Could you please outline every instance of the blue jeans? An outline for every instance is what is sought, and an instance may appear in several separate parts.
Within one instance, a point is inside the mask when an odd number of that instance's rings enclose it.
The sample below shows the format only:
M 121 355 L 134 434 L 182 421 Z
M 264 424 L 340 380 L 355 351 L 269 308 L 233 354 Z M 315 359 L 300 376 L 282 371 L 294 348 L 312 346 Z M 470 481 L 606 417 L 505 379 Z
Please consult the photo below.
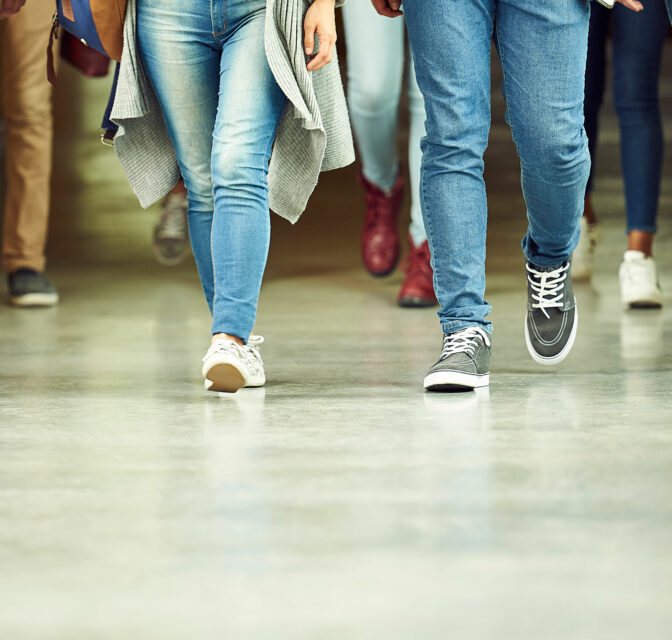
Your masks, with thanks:
M 247 341 L 254 326 L 259 294 L 270 242 L 270 222 L 267 175 L 272 146 L 286 101 L 269 68 L 264 49 L 265 0 L 139 0 L 137 17 L 138 37 L 142 61 L 160 103 L 188 192 L 190 236 L 200 278 L 213 318 L 212 333 L 228 333 Z
M 423 155 L 421 185 L 422 208 L 431 249 L 435 291 L 441 306 L 439 316 L 444 332 L 449 333 L 473 325 L 491 332 L 491 324 L 486 318 L 492 307 L 484 300 L 487 210 L 483 157 L 487 145 L 490 125 L 490 62 L 491 40 L 494 35 L 504 74 L 503 90 L 507 105 L 507 117 L 521 162 L 522 184 L 529 224 L 522 246 L 527 260 L 540 267 L 556 266 L 568 259 L 577 242 L 590 161 L 583 124 L 583 101 L 589 15 L 589 0 L 404 0 L 405 15 L 415 61 L 418 82 L 425 99 L 427 134 L 422 143 Z
M 398 151 L 399 109 L 405 65 L 405 24 L 399 20 L 390 20 L 377 14 L 369 0 L 352 0 L 343 6 L 342 12 L 347 42 L 348 99 L 351 118 L 356 137 L 365 178 L 383 190 L 391 189 L 397 178 L 399 163 Z M 427 238 L 422 217 L 419 194 L 421 155 L 420 140 L 425 134 L 424 122 L 425 118 L 424 102 L 416 81 L 412 60 L 409 59 L 407 85 L 410 119 L 408 158 L 411 187 L 411 221 L 409 232 L 416 247 L 422 245 Z
M 598 118 L 604 92 L 607 62 L 606 45 L 610 21 L 613 27 L 612 34 L 614 89 L 614 101 L 620 127 L 621 161 L 625 188 L 628 231 L 636 230 L 655 233 L 662 174 L 664 142 L 658 92 L 658 85 L 665 38 L 669 30 L 669 23 L 664 0 L 644 0 L 644 12 L 634 14 L 620 4 L 612 11 L 595 4 L 591 15 L 586 78 L 585 123 L 592 158 L 595 159 L 598 136 Z M 588 192 L 592 191 L 592 173 L 588 186 Z

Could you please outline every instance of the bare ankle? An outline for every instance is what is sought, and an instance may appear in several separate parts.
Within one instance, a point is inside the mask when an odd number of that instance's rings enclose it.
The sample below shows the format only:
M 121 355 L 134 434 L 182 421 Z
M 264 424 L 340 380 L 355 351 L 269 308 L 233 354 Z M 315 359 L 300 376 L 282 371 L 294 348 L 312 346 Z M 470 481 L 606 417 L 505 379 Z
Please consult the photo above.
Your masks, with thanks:
M 238 337 L 229 334 L 223 333 L 217 333 L 212 336 L 211 344 L 215 342 L 216 340 L 220 339 L 224 339 L 232 341 L 241 346 L 244 346 L 244 341 Z
M 637 230 L 633 230 L 628 233 L 628 250 L 639 251 L 643 252 L 647 258 L 652 256 L 652 248 L 654 236 L 653 233 Z
M 594 210 L 592 204 L 592 200 L 590 194 L 585 196 L 584 212 L 583 214 L 588 224 L 591 225 L 597 224 L 598 221 Z

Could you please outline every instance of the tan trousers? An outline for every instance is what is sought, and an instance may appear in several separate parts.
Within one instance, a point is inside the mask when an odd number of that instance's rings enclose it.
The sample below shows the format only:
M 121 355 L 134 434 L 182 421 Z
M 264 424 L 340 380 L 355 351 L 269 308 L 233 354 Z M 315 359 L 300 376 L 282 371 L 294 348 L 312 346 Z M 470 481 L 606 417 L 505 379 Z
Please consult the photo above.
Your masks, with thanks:
M 2 63 L 2 88 L 0 92 L 3 102 L 7 131 L 6 158 L 7 190 L 4 211 L 2 266 L 7 273 L 24 266 L 41 272 L 45 265 L 45 251 L 50 203 L 50 186 L 53 134 L 52 93 L 46 74 L 46 52 L 54 7 L 54 0 L 28 0 L 20 12 L 0 22 L 0 59 Z

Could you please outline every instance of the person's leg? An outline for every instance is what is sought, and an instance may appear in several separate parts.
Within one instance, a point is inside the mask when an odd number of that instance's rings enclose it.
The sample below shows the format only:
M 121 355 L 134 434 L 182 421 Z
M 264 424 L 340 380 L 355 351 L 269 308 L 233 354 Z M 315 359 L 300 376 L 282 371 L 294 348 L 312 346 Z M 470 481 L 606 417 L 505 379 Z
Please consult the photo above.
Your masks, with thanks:
M 230 0 L 227 4 L 227 34 L 221 56 L 219 104 L 213 138 L 212 169 L 215 203 L 215 212 L 212 230 L 212 248 L 215 282 L 213 335 L 224 333 L 247 341 L 254 326 L 259 294 L 270 242 L 270 220 L 267 178 L 270 156 L 278 125 L 286 104 L 286 98 L 274 78 L 267 61 L 264 46 L 265 0 Z
M 526 345 L 531 356 L 537 363 L 549 365 L 561 362 L 571 352 L 579 322 L 572 288 L 570 256 L 578 241 L 590 160 L 583 122 L 584 85 L 590 8 L 588 0 L 499 0 L 497 15 L 497 46 L 504 73 L 503 86 L 507 104 L 507 117 L 521 161 L 521 180 L 528 213 L 528 231 L 521 244 L 527 260 L 528 300 L 525 327 Z
M 662 174 L 664 141 L 658 94 L 658 86 L 664 42 L 669 27 L 664 0 L 645 0 L 645 11 L 632 16 L 620 6 L 614 13 L 613 47 L 614 51 L 614 101 L 620 124 L 621 159 L 625 189 L 627 217 L 628 247 L 619 271 L 622 301 L 626 307 L 660 307 L 663 302 L 663 294 L 659 284 L 656 266 L 652 256 L 654 235 L 657 229 L 657 217 Z
M 591 158 L 591 169 L 586 190 L 579 242 L 572 255 L 572 278 L 576 281 L 589 280 L 592 274 L 595 250 L 601 238 L 601 231 L 592 203 L 591 195 L 599 128 L 599 116 L 604 94 L 607 65 L 606 46 L 612 11 L 593 1 L 591 8 L 590 25 L 589 29 L 584 108 L 585 126 Z
M 158 263 L 167 266 L 175 266 L 181 263 L 189 253 L 188 212 L 188 194 L 184 182 L 181 178 L 173 189 L 162 201 L 158 216 L 157 222 L 153 229 L 152 241 L 153 254 Z
M 208 304 L 212 312 L 215 293 L 211 241 L 214 201 L 211 173 L 212 137 L 217 112 L 219 85 L 220 47 L 212 36 L 213 28 L 209 3 L 198 3 L 188 6 L 180 0 L 139 0 L 137 11 L 138 40 L 143 64 L 159 101 L 171 136 L 188 193 L 189 211 L 189 230 L 193 252 Z
M 398 296 L 398 304 L 403 307 L 421 307 L 434 306 L 437 302 L 433 285 L 433 274 L 431 266 L 431 256 L 427 240 L 420 201 L 420 178 L 422 154 L 421 149 L 421 141 L 425 133 L 425 116 L 424 101 L 417 82 L 411 53 L 409 57 L 407 86 L 410 116 L 408 158 L 411 192 L 411 219 L 409 229 L 409 252 L 406 262 L 405 274 Z
M 487 212 L 483 156 L 487 143 L 490 124 L 490 50 L 495 8 L 495 0 L 474 0 L 454 2 L 439 0 L 429 3 L 422 0 L 406 0 L 404 5 L 418 83 L 425 100 L 427 133 L 422 141 L 421 204 L 431 252 L 435 291 L 441 307 L 439 317 L 444 333 L 448 334 L 470 327 L 478 327 L 490 333 L 492 324 L 486 319 L 491 307 L 485 300 L 485 248 Z
M 397 222 L 403 199 L 403 177 L 400 173 L 397 147 L 398 111 L 402 84 L 404 60 L 404 26 L 402 21 L 393 21 L 378 15 L 369 1 L 348 2 L 343 8 L 343 15 L 348 52 L 348 94 L 349 108 L 362 165 L 361 181 L 365 194 L 365 213 L 361 244 L 362 259 L 365 267 L 373 276 L 382 277 L 390 274 L 396 266 L 400 255 L 400 247 Z
M 50 185 L 53 131 L 52 102 L 52 89 L 46 77 L 46 45 L 51 27 L 53 4 L 50 0 L 31 0 L 20 12 L 4 21 L 0 45 L 2 49 L 2 91 L 7 129 L 6 154 L 7 188 L 5 205 L 2 261 L 4 270 L 11 273 L 19 269 L 29 269 L 40 272 L 45 268 L 45 252 L 50 204 Z
M 605 85 L 607 63 L 606 48 L 611 14 L 611 10 L 594 2 L 591 8 L 585 81 L 585 96 L 584 105 L 585 127 L 592 163 L 586 191 L 587 195 L 592 191 L 592 183 L 599 130 L 599 114 L 603 100 Z
M 650 256 L 652 252 L 653 233 L 655 233 L 663 164 L 663 132 L 658 93 L 658 86 L 664 41 L 669 28 L 664 0 L 645 0 L 645 11 L 633 15 L 624 7 L 617 7 L 614 12 L 613 48 L 614 52 L 614 101 L 619 120 L 621 139 L 621 158 L 624 180 L 628 221 L 629 249 L 641 251 Z
M 409 232 L 414 245 L 419 248 L 428 238 L 425 230 L 420 201 L 420 179 L 422 158 L 421 141 L 426 134 L 425 125 L 425 110 L 423 97 L 418 85 L 411 53 L 408 65 L 408 73 L 407 86 L 410 116 L 409 139 L 408 157 L 411 193 L 411 220 Z
M 589 18 L 589 0 L 499 0 L 497 15 L 497 45 L 504 73 L 503 87 L 507 104 L 507 116 L 521 162 L 521 178 L 530 226 L 522 244 L 526 259 L 538 267 L 555 267 L 567 261 L 578 240 L 579 224 L 590 166 L 590 159 L 584 127 L 583 104 Z
M 399 122 L 398 115 L 404 67 L 404 20 L 390 20 L 377 14 L 369 0 L 345 3 L 342 12 L 347 48 L 348 103 L 364 177 L 383 191 L 391 191 L 397 178 L 399 167 L 397 136 Z

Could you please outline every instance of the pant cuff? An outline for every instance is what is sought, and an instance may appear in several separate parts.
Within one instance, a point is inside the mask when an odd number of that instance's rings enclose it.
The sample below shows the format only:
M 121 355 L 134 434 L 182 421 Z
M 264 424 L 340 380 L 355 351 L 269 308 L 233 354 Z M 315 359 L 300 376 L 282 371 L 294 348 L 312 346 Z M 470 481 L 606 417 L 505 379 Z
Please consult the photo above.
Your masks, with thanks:
M 444 334 L 448 334 L 471 327 L 477 327 L 484 330 L 489 334 L 492 334 L 492 323 L 488 321 L 480 322 L 465 320 L 453 320 L 441 323 L 442 330 Z
M 44 272 L 46 264 L 46 257 L 29 259 L 25 258 L 4 257 L 2 261 L 3 269 L 8 274 L 23 268 L 30 269 L 39 272 Z
M 658 229 L 656 225 L 652 226 L 628 226 L 626 230 L 626 234 L 627 234 L 633 231 L 639 231 L 641 232 L 655 234 Z

